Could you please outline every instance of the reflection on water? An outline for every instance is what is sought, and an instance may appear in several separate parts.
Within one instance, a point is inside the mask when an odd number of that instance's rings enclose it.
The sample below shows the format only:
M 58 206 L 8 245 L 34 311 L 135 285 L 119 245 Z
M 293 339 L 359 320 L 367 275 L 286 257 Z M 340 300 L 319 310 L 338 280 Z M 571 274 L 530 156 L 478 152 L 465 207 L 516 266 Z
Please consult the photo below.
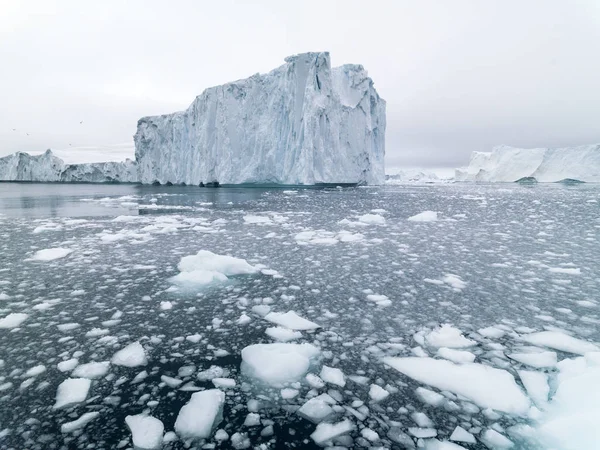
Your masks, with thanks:
M 268 188 L 228 187 L 212 188 L 204 188 L 189 186 L 160 186 L 121 184 L 69 184 L 47 183 L 0 183 L 0 213 L 11 217 L 45 217 L 49 216 L 80 217 L 150 214 L 154 210 L 137 207 L 141 203 L 147 204 L 155 195 L 160 197 L 158 204 L 165 206 L 173 206 L 175 210 L 194 207 L 206 202 L 218 207 L 225 207 L 259 199 Z M 111 201 L 101 201 L 109 197 Z

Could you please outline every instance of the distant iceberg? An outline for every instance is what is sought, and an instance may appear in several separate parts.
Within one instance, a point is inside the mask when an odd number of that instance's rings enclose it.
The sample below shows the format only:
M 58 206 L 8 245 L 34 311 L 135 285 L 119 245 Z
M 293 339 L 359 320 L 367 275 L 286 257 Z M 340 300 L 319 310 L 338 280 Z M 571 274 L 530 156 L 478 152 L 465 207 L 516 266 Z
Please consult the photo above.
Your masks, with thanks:
M 552 149 L 547 148 L 524 149 L 505 146 L 495 147 L 492 152 L 473 152 L 468 168 L 456 169 L 455 181 L 506 182 L 526 181 L 531 182 L 559 182 L 563 181 L 574 182 L 600 182 L 600 144 L 594 144 L 575 147 L 556 148 Z
M 122 162 L 109 162 L 74 164 L 67 164 L 60 158 L 54 155 L 50 149 L 40 155 L 32 155 L 23 152 L 19 152 L 0 158 L 0 181 L 7 181 L 65 182 L 108 182 L 131 183 L 138 181 L 137 163 L 128 159 Z
M 322 183 L 350 183 L 383 184 L 385 180 L 384 166 L 385 140 L 385 101 L 380 98 L 364 68 L 358 64 L 331 68 L 329 52 L 302 54 L 285 58 L 285 64 L 268 73 L 207 89 L 197 97 L 186 111 L 140 119 L 134 139 L 140 182 L 145 183 L 182 183 L 196 185 L 217 182 L 222 184 L 267 183 L 294 185 L 310 185 Z
M 430 170 L 420 169 L 391 169 L 390 173 L 386 173 L 386 179 L 385 184 L 390 185 L 417 184 L 447 183 L 454 182 L 453 178 L 440 177 L 434 172 Z

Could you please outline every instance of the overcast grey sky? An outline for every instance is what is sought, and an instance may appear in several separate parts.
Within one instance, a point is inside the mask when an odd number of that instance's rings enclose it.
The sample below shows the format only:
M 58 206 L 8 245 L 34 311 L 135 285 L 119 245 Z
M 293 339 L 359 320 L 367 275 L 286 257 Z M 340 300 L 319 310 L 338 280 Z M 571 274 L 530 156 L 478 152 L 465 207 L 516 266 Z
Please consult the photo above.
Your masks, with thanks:
M 380 95 L 387 100 L 387 166 L 454 167 L 467 164 L 471 150 L 486 151 L 499 144 L 519 146 L 564 146 L 600 142 L 600 0 L 568 0 L 372 1 L 190 1 L 52 1 L 0 0 L 0 155 L 22 151 L 132 143 L 138 117 L 185 109 L 204 88 L 268 71 L 282 64 L 285 56 L 308 51 L 330 50 L 333 65 L 360 63 L 368 70 Z

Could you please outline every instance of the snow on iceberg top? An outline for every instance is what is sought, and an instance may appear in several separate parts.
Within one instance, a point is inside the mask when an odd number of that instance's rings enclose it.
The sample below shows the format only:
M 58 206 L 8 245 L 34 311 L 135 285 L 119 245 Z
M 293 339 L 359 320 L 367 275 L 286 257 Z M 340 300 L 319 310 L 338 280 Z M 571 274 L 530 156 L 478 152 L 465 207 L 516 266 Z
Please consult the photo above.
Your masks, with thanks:
M 539 182 L 556 182 L 566 180 L 576 180 L 586 182 L 600 182 L 600 143 L 575 147 L 522 149 L 504 145 L 495 147 L 491 152 L 473 152 L 468 168 L 456 169 L 456 181 L 505 182 L 512 182 L 527 178 L 533 178 Z
M 266 183 L 283 184 L 354 183 L 382 184 L 384 180 L 385 102 L 374 89 L 372 81 L 362 66 L 351 64 L 331 69 L 329 52 L 298 54 L 287 58 L 285 64 L 267 73 L 209 88 L 196 98 L 187 110 L 167 115 L 145 117 L 139 120 L 135 141 L 140 178 L 143 183 L 183 183 L 195 185 L 217 181 L 223 184 Z

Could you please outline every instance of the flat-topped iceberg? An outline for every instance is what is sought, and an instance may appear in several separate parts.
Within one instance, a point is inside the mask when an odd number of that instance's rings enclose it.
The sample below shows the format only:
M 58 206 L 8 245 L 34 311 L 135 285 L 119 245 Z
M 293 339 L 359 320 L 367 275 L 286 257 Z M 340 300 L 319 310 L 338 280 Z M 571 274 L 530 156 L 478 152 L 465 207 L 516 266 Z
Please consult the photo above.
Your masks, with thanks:
M 49 149 L 41 155 L 32 155 L 23 152 L 19 152 L 0 158 L 0 181 L 25 181 L 48 182 L 138 182 L 137 166 L 135 162 L 128 159 L 121 162 L 107 162 L 72 164 L 67 164 Z
M 286 184 L 351 183 L 384 184 L 385 101 L 380 98 L 364 68 L 358 64 L 331 68 L 329 52 L 302 54 L 285 58 L 285 64 L 268 73 L 206 89 L 185 111 L 140 119 L 134 139 L 140 180 L 144 183 L 183 183 L 195 185 L 216 182 L 223 184 L 266 183 Z
M 492 152 L 473 152 L 469 166 L 465 168 L 456 170 L 456 181 L 503 182 L 513 182 L 521 180 L 544 182 L 554 182 L 574 180 L 585 182 L 600 182 L 600 144 L 594 144 L 575 147 L 522 149 L 506 146 L 495 147 Z

